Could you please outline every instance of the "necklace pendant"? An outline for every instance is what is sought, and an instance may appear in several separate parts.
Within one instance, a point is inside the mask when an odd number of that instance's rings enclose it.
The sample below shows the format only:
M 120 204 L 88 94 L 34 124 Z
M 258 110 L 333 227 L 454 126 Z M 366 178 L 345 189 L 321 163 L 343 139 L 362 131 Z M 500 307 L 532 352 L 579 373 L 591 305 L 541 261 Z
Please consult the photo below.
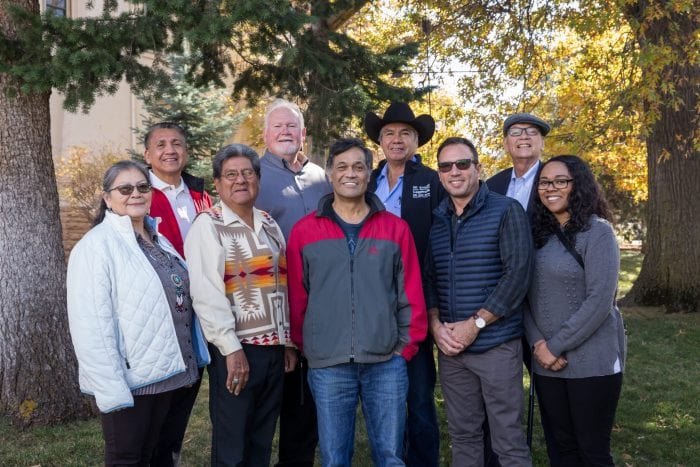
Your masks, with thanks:
M 185 297 L 183 285 L 183 280 L 180 275 L 174 273 L 170 275 L 171 282 L 175 285 L 176 291 L 176 295 L 175 299 L 176 309 L 179 312 L 183 312 L 184 310 Z
M 179 274 L 176 274 L 174 273 L 170 275 L 171 282 L 178 288 L 181 288 L 183 284 L 183 281 Z

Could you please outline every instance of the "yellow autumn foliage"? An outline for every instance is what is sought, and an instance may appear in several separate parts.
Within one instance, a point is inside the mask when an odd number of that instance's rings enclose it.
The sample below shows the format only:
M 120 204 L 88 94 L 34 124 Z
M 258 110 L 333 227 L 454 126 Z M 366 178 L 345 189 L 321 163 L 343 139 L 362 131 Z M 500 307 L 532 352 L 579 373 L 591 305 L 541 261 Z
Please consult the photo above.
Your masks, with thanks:
M 125 153 L 106 148 L 92 149 L 80 146 L 73 146 L 61 157 L 56 161 L 55 169 L 59 190 L 59 195 L 62 200 L 83 210 L 91 220 L 97 209 L 102 188 L 102 179 L 107 169 L 116 162 L 120 160 L 129 159 Z

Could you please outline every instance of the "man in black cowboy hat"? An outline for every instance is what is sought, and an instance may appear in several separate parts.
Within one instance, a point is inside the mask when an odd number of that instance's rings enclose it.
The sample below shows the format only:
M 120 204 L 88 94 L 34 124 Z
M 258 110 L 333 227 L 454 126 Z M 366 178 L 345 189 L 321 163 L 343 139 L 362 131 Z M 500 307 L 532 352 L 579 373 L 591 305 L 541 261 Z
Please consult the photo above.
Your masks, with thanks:
M 420 156 L 415 152 L 432 138 L 436 124 L 430 115 L 415 116 L 407 103 L 395 102 L 390 105 L 381 118 L 373 112 L 366 113 L 363 126 L 369 138 L 381 147 L 385 158 L 371 174 L 368 190 L 375 193 L 384 204 L 387 210 L 402 218 L 408 223 L 413 235 L 422 270 L 434 210 L 445 195 L 436 172 L 422 164 Z M 439 458 L 439 429 L 434 401 L 434 390 L 436 375 L 432 348 L 432 340 L 429 336 L 421 345 L 418 353 L 408 364 L 409 383 L 405 459 L 407 466 L 437 466 Z

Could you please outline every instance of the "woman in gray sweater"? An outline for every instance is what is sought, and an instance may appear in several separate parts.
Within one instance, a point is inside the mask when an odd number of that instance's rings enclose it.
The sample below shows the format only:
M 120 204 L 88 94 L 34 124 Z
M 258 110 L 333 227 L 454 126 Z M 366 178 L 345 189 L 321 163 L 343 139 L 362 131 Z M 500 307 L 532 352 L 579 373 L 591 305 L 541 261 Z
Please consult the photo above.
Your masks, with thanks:
M 533 229 L 536 248 L 535 273 L 529 293 L 530 312 L 525 315 L 526 334 L 533 351 L 534 382 L 540 404 L 540 409 L 550 421 L 557 446 L 548 446 L 549 452 L 558 452 L 559 460 L 551 465 L 571 466 L 596 465 L 614 465 L 610 449 L 610 437 L 621 388 L 625 359 L 626 342 L 622 317 L 615 303 L 619 266 L 619 249 L 610 223 L 611 215 L 606 201 L 587 164 L 576 156 L 556 156 L 542 166 L 537 184 L 539 196 L 535 204 L 535 218 Z

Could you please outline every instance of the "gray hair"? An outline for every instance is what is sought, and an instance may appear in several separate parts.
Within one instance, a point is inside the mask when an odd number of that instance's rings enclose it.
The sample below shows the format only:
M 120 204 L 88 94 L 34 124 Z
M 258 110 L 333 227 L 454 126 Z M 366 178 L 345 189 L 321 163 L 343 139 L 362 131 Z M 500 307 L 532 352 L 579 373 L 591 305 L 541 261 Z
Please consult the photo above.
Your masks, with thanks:
M 287 109 L 297 116 L 301 129 L 305 128 L 304 117 L 299 107 L 294 103 L 282 98 L 277 98 L 267 107 L 264 118 L 264 127 L 267 128 L 269 121 L 269 117 L 272 112 L 278 109 L 283 108 Z
M 237 143 L 227 145 L 221 148 L 215 155 L 212 163 L 214 179 L 220 179 L 223 165 L 227 160 L 236 157 L 242 157 L 247 158 L 250 162 L 259 180 L 261 176 L 260 159 L 256 151 L 247 145 Z
M 116 179 L 122 172 L 129 170 L 136 170 L 140 172 L 148 182 L 149 179 L 148 169 L 142 164 L 136 161 L 130 160 L 123 160 L 117 162 L 108 168 L 103 177 L 102 188 L 102 192 L 108 192 Z M 108 209 L 104 198 L 101 198 L 97 213 L 93 222 L 93 226 L 100 223 L 104 220 L 105 214 Z

